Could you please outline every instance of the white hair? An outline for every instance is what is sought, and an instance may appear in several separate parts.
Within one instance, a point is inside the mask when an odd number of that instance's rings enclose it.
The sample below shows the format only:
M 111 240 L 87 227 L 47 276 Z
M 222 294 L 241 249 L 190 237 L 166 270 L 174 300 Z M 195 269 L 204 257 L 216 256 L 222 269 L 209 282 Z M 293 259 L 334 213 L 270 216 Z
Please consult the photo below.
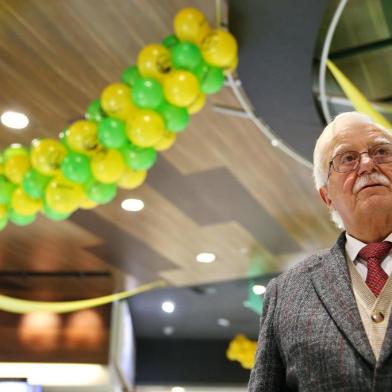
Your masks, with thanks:
M 354 117 L 354 119 L 360 122 L 364 122 L 373 124 L 382 131 L 386 133 L 390 139 L 390 134 L 384 127 L 379 124 L 377 124 L 368 116 L 362 113 L 356 112 L 345 112 L 336 116 L 334 120 L 327 125 L 317 140 L 314 151 L 313 158 L 313 175 L 315 186 L 318 191 L 327 184 L 327 180 L 329 167 L 329 161 L 331 158 L 331 151 L 329 151 L 333 146 L 333 142 L 341 130 L 337 126 L 338 121 L 347 117 Z M 330 209 L 330 215 L 331 219 L 339 229 L 345 229 L 343 221 L 340 215 L 336 210 Z

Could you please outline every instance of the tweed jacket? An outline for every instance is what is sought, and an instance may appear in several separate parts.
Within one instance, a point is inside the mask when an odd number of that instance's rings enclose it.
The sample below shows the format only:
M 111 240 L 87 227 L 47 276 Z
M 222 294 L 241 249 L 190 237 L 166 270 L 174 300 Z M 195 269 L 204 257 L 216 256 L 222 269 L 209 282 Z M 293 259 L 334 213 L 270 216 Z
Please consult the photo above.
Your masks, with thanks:
M 255 364 L 251 374 L 248 392 L 290 391 L 329 392 L 333 391 L 378 392 L 392 391 L 392 318 L 383 321 L 389 324 L 378 361 L 376 361 L 364 328 L 351 286 L 351 281 L 345 257 L 345 236 L 343 232 L 337 242 L 331 249 L 312 256 L 270 282 L 265 295 L 263 314 L 261 318 L 259 338 Z

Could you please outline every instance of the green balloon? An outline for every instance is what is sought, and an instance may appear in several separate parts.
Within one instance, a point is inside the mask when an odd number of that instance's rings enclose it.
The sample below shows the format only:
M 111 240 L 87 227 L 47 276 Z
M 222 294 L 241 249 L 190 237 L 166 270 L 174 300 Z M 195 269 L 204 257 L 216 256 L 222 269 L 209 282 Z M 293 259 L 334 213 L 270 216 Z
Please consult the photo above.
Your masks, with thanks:
M 132 87 L 133 87 L 135 83 L 141 76 L 137 67 L 138 66 L 130 66 L 124 70 L 121 76 L 121 81 L 126 84 L 127 84 Z
M 17 155 L 28 155 L 28 149 L 19 144 L 15 143 L 16 144 L 12 144 L 4 150 L 3 154 L 4 160 L 5 161 L 11 157 Z
M 189 124 L 190 118 L 189 114 L 186 108 L 182 108 L 172 105 L 165 101 L 163 104 L 161 104 L 157 110 L 162 116 L 164 120 L 167 129 L 173 132 L 179 132 L 184 130 L 187 126 Z
M 171 48 L 171 55 L 173 64 L 175 68 L 185 69 L 190 70 L 194 69 L 202 60 L 201 52 L 197 45 L 189 42 L 180 42 Z
M 27 195 L 34 199 L 38 199 L 42 198 L 45 193 L 45 189 L 51 178 L 43 175 L 31 168 L 25 175 L 23 179 L 22 186 Z
M 162 41 L 162 45 L 169 49 L 174 46 L 178 43 L 180 42 L 177 37 L 173 34 L 174 35 L 169 35 L 165 37 Z
M 89 105 L 85 114 L 86 119 L 92 121 L 96 122 L 100 122 L 105 116 L 105 114 L 102 109 L 101 107 L 100 100 L 98 99 L 94 99 Z
M 2 231 L 6 226 L 8 222 L 8 218 L 6 216 L 5 218 L 1 218 L 0 221 L 0 231 Z
M 93 181 L 86 186 L 86 190 L 87 196 L 90 200 L 94 201 L 99 204 L 105 204 L 113 200 L 117 193 L 117 188 L 116 184 L 105 184 Z
M 151 168 L 155 163 L 157 159 L 157 153 L 155 149 L 151 147 L 149 148 L 141 148 L 134 145 L 130 143 L 128 143 L 120 149 L 126 163 L 129 167 L 135 170 L 147 170 Z
M 70 180 L 77 183 L 84 183 L 89 180 L 92 176 L 89 159 L 84 155 L 73 152 L 70 152 L 64 159 L 61 165 L 61 169 L 64 176 L 65 177 Z
M 48 207 L 46 203 L 44 203 L 43 208 L 44 215 L 48 218 L 53 221 L 61 221 L 67 219 L 72 214 L 61 213 L 57 212 L 52 209 Z
M 147 108 L 154 109 L 158 107 L 163 101 L 163 90 L 159 82 L 153 79 L 149 78 L 141 78 L 137 79 L 132 89 L 132 97 L 133 101 L 138 107 L 143 108 Z
M 100 143 L 104 146 L 108 148 L 118 148 L 122 146 L 126 142 L 127 138 L 126 133 L 126 126 L 124 122 L 118 119 L 109 117 L 104 119 L 99 123 L 98 128 L 98 138 Z
M 36 218 L 36 214 L 30 215 L 23 215 L 19 214 L 12 210 L 11 211 L 10 209 L 9 216 L 10 221 L 16 225 L 21 226 L 25 226 L 33 222 Z
M 208 65 L 206 62 L 202 61 L 198 66 L 193 69 L 193 72 L 198 79 L 200 83 L 200 87 L 201 91 L 207 94 L 217 93 L 223 86 L 225 77 L 222 69 L 221 68 Z
M 9 182 L 7 178 L 4 176 L 0 176 L 0 204 L 8 205 L 11 201 L 12 195 L 16 187 L 13 183 Z

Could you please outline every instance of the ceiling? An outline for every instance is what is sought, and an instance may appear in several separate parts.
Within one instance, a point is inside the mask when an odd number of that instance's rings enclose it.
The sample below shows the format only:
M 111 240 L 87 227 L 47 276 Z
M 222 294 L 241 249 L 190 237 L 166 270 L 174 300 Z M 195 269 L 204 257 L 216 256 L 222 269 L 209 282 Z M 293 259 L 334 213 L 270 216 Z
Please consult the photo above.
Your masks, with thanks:
M 90 298 L 158 279 L 166 281 L 169 288 L 141 295 L 130 301 L 137 337 L 165 337 L 161 329 L 170 323 L 158 309 L 163 298 L 175 298 L 179 311 L 169 320 L 176 333 L 167 338 L 230 338 L 241 330 L 253 338 L 257 337 L 258 315 L 242 306 L 248 290 L 248 278 L 257 276 L 266 283 L 270 277 L 314 251 L 331 245 L 337 234 L 313 186 L 310 169 L 291 158 L 270 142 L 247 117 L 218 113 L 217 107 L 241 109 L 230 87 L 226 85 L 220 93 L 210 96 L 204 110 L 193 116 L 190 126 L 180 135 L 172 148 L 159 154 L 158 162 L 150 171 L 146 183 L 134 191 L 120 191 L 113 202 L 90 211 L 80 210 L 63 222 L 52 222 L 41 216 L 31 226 L 19 227 L 10 224 L 0 234 L 0 293 L 37 300 L 62 300 Z M 186 6 L 196 6 L 206 14 L 211 25 L 215 24 L 215 3 L 210 1 L 150 0 L 100 0 L 98 7 L 96 0 L 1 0 L 0 8 L 0 111 L 11 109 L 24 112 L 31 118 L 27 130 L 15 132 L 0 125 L 0 148 L 5 148 L 12 143 L 28 144 L 36 137 L 56 137 L 68 124 L 82 116 L 90 101 L 98 96 L 105 86 L 118 80 L 123 69 L 135 63 L 139 50 L 148 43 L 159 42 L 172 31 L 172 20 L 177 11 Z M 336 32 L 330 56 L 346 74 L 372 101 L 388 105 L 392 101 L 391 68 L 391 7 L 383 0 L 359 0 L 349 3 Z M 309 70 L 306 96 L 312 98 L 308 106 L 321 131 L 323 120 L 311 92 L 312 87 L 317 98 L 317 76 Z M 267 124 L 278 134 L 283 130 L 273 124 L 296 122 L 280 100 L 274 102 L 277 109 Z M 349 107 L 336 83 L 328 76 L 327 87 L 335 113 Z M 141 198 L 146 206 L 140 213 L 129 213 L 121 209 L 121 201 L 129 197 Z M 261 75 L 253 75 L 253 93 L 263 92 L 265 101 L 273 98 L 272 86 L 264 88 Z M 323 33 L 313 39 L 316 50 L 307 54 L 309 69 L 317 65 Z M 204 251 L 216 253 L 218 259 L 212 264 L 196 263 L 195 256 Z M 337 1 L 330 1 L 326 5 L 321 32 L 325 30 Z M 222 328 L 215 322 L 220 316 L 231 320 L 230 328 Z M 248 73 L 240 65 L 239 76 L 245 79 Z M 215 287 L 215 293 L 205 294 L 205 287 Z M 224 6 L 223 21 L 229 20 Z M 0 324 L 7 317 L 0 312 Z
M 230 88 L 226 87 L 219 94 L 211 96 L 204 110 L 193 117 L 191 124 L 171 149 L 160 154 L 157 164 L 150 172 L 146 184 L 133 191 L 120 191 L 115 201 L 90 211 L 78 211 L 68 221 L 54 223 L 40 216 L 32 225 L 22 228 L 10 224 L 0 235 L 2 271 L 75 272 L 81 274 L 93 271 L 109 272 L 114 281 L 105 285 L 92 278 L 80 283 L 79 278 L 68 278 L 66 287 L 52 291 L 52 297 L 85 297 L 96 291 L 109 292 L 121 286 L 124 273 L 132 277 L 136 283 L 162 278 L 170 285 L 179 286 L 242 278 L 248 275 L 251 254 L 258 253 L 266 260 L 265 270 L 280 270 L 283 264 L 295 256 L 330 244 L 335 234 L 313 188 L 309 170 L 294 162 L 280 151 L 271 147 L 270 143 L 249 120 L 220 114 L 212 110 L 214 104 L 239 107 Z M 102 0 L 98 8 L 95 1 L 13 1 L 0 2 L 0 75 L 3 82 L 0 97 L 0 106 L 5 109 L 17 109 L 30 115 L 31 124 L 26 130 L 17 132 L 1 127 L 0 142 L 3 148 L 14 142 L 28 145 L 34 137 L 56 137 L 67 124 L 82 116 L 88 104 L 106 85 L 119 79 L 122 70 L 135 62 L 139 50 L 148 43 L 157 42 L 170 33 L 173 15 L 185 5 L 182 1 L 159 2 L 155 1 Z M 120 207 L 121 200 L 130 196 L 142 199 L 147 207 L 139 213 L 126 213 Z M 215 7 L 212 2 L 190 1 L 186 5 L 194 5 L 205 12 L 212 25 L 215 19 Z M 218 261 L 208 266 L 195 262 L 195 256 L 202 251 L 215 252 Z M 16 284 L 26 278 L 6 275 L 1 278 Z M 29 279 L 28 291 L 34 296 L 37 291 L 32 289 L 35 279 Z M 40 291 L 44 285 L 37 283 Z
M 145 339 L 149 338 L 166 337 L 170 339 L 223 339 L 230 340 L 237 334 L 244 334 L 250 339 L 257 339 L 259 316 L 256 312 L 246 306 L 249 296 L 249 279 L 238 279 L 233 281 L 228 281 L 205 285 L 193 286 L 182 288 L 166 288 L 142 294 L 129 300 L 133 323 L 137 337 Z M 175 312 L 169 314 L 161 311 L 161 304 L 165 301 L 173 301 L 176 306 Z M 252 280 L 254 284 L 267 286 L 272 274 Z M 219 319 L 225 319 L 229 321 L 228 325 L 221 325 Z M 170 327 L 170 333 L 165 334 L 166 327 Z

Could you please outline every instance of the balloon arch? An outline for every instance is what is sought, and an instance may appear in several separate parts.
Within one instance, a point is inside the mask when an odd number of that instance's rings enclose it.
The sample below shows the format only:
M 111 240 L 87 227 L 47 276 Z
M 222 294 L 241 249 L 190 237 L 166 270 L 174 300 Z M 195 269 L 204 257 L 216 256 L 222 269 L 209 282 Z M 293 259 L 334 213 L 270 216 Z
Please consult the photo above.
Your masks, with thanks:
M 174 34 L 167 37 L 159 44 L 149 44 L 140 51 L 136 65 L 126 68 L 121 76 L 121 82 L 111 84 L 102 91 L 100 98 L 91 102 L 85 114 L 85 119 L 76 121 L 59 134 L 58 139 L 34 139 L 29 148 L 14 144 L 2 151 L 0 169 L 0 229 L 5 228 L 9 220 L 17 225 L 23 226 L 33 223 L 39 211 L 54 221 L 67 219 L 77 208 L 90 209 L 109 202 L 116 196 L 117 188 L 134 189 L 143 183 L 149 170 L 155 163 L 158 151 L 166 150 L 175 142 L 177 133 L 184 131 L 192 114 L 202 109 L 207 95 L 218 92 L 223 87 L 225 76 L 236 68 L 238 60 L 236 39 L 228 32 L 221 29 L 212 29 L 203 14 L 195 8 L 185 8 L 176 15 L 174 21 Z

